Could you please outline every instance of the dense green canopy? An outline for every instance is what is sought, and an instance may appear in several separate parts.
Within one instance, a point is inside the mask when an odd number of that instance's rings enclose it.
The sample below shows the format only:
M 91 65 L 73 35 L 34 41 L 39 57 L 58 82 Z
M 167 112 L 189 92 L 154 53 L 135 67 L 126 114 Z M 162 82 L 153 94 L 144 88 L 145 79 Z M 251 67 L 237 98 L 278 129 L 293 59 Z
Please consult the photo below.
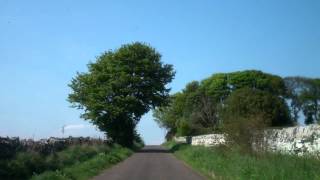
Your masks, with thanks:
M 283 98 L 280 98 L 266 91 L 245 87 L 236 90 L 228 97 L 224 105 L 221 109 L 221 117 L 223 121 L 222 127 L 223 131 L 227 133 L 229 138 L 235 143 L 239 145 L 244 145 L 243 148 L 247 150 L 251 143 L 260 143 L 263 137 L 260 130 L 268 127 L 281 126 L 286 126 L 294 124 L 291 120 L 288 107 Z
M 186 85 L 186 88 L 182 90 L 182 91 L 171 96 L 171 101 L 169 106 L 161 107 L 154 111 L 154 117 L 161 127 L 165 127 L 169 133 L 168 135 L 191 135 L 207 133 L 215 131 L 220 131 L 223 120 L 222 112 L 227 111 L 230 106 L 227 106 L 227 103 L 234 100 L 228 99 L 232 94 L 242 89 L 246 89 L 247 95 L 250 96 L 249 90 L 255 90 L 252 92 L 259 92 L 256 96 L 252 96 L 253 99 L 247 99 L 246 104 L 238 108 L 245 108 L 250 107 L 251 111 L 245 111 L 244 113 L 249 114 L 260 111 L 273 117 L 269 118 L 272 123 L 269 123 L 270 126 L 279 126 L 293 124 L 284 99 L 288 97 L 288 92 L 284 80 L 278 76 L 254 70 L 246 70 L 248 71 L 243 71 L 228 73 L 222 73 L 214 74 L 210 77 L 201 81 L 201 82 L 194 81 Z M 266 103 L 262 106 L 255 106 L 257 102 Z
M 69 86 L 71 87 L 72 92 L 69 96 L 69 100 L 76 108 L 84 109 L 83 118 L 89 120 L 103 131 L 114 141 L 123 145 L 130 146 L 135 135 L 135 128 L 142 115 L 156 107 L 165 104 L 169 95 L 169 90 L 166 86 L 174 77 L 174 73 L 172 65 L 164 64 L 161 61 L 161 55 L 153 48 L 145 44 L 137 42 L 125 45 L 118 49 L 113 51 L 108 51 L 99 56 L 95 62 L 88 65 L 88 72 L 84 73 L 78 73 Z

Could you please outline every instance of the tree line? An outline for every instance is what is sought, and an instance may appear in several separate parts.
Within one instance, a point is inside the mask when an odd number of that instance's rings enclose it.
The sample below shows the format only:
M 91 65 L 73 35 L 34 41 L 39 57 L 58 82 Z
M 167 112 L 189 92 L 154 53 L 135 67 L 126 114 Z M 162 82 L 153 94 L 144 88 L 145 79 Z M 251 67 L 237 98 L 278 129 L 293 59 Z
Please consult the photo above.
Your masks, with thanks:
M 249 128 L 253 129 L 278 126 L 290 126 L 297 124 L 300 114 L 304 115 L 306 124 L 320 122 L 319 104 L 320 94 L 320 79 L 315 79 L 303 77 L 289 77 L 285 78 L 255 70 L 251 70 L 228 73 L 217 73 L 201 81 L 192 81 L 180 92 L 170 95 L 170 88 L 166 87 L 174 79 L 175 73 L 172 65 L 163 63 L 161 59 L 161 54 L 148 44 L 139 42 L 126 44 L 117 49 L 107 51 L 97 57 L 95 61 L 88 64 L 88 71 L 79 73 L 73 78 L 69 86 L 72 90 L 68 98 L 74 107 L 83 110 L 81 117 L 91 122 L 107 135 L 109 140 L 127 147 L 133 146 L 135 142 L 141 142 L 142 140 L 136 131 L 136 127 L 142 116 L 152 109 L 156 121 L 160 126 L 167 129 L 167 138 L 177 135 L 185 136 L 233 130 L 231 132 L 245 131 Z
M 201 81 L 193 81 L 187 84 L 183 90 L 170 96 L 170 100 L 169 105 L 156 108 L 153 114 L 157 123 L 162 127 L 167 129 L 167 138 L 170 139 L 173 135 L 182 136 L 187 136 L 226 131 L 236 131 L 260 128 L 291 126 L 297 124 L 300 116 L 303 115 L 306 124 L 316 123 L 320 121 L 319 107 L 320 95 L 320 79 L 315 79 L 303 77 L 282 77 L 255 70 L 247 70 L 238 72 L 213 74 L 212 76 Z

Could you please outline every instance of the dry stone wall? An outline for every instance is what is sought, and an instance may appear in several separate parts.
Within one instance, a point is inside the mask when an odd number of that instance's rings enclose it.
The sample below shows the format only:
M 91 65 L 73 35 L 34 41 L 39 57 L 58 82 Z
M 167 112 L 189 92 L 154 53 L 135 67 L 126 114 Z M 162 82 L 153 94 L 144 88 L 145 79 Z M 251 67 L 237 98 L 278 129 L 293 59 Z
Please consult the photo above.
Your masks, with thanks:
M 197 146 L 195 145 L 211 146 L 215 146 L 223 144 L 227 143 L 226 142 L 226 140 L 225 135 L 221 134 L 211 134 L 207 135 L 197 136 L 192 137 L 191 144 Z
M 174 141 L 178 143 L 187 143 L 187 137 L 174 137 Z
M 316 155 L 320 156 L 320 125 L 310 125 L 308 126 L 301 126 L 279 129 L 271 129 L 265 131 L 264 145 L 266 149 L 270 151 L 277 152 L 293 154 L 302 155 L 309 154 Z M 208 134 L 210 135 L 205 135 L 189 137 L 179 137 L 175 138 L 175 141 L 183 143 L 188 143 L 192 145 L 213 146 L 221 145 L 226 143 L 226 135 L 220 134 Z
M 271 151 L 285 152 L 285 153 L 302 155 L 305 154 L 315 154 L 320 155 L 320 125 L 309 125 L 311 126 L 299 127 L 293 127 L 276 130 L 274 129 L 266 131 L 266 135 L 264 139 L 267 148 Z
M 56 152 L 60 151 L 72 145 L 80 145 L 85 144 L 90 145 L 108 143 L 108 142 L 103 139 L 98 139 L 87 137 L 77 137 L 59 138 L 51 137 L 47 139 L 41 139 L 37 141 L 30 139 L 20 139 L 17 137 L 0 137 L 0 163 L 2 159 L 8 159 L 13 157 L 19 152 L 31 151 L 40 153 L 42 155 L 47 155 Z

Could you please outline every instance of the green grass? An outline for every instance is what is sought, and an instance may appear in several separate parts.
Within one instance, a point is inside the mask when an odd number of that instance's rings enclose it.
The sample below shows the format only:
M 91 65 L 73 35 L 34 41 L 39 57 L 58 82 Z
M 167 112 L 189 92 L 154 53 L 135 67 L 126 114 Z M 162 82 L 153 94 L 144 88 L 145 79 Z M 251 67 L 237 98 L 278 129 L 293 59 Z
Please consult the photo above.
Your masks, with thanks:
M 101 153 L 86 161 L 80 162 L 77 163 L 71 166 L 66 167 L 59 170 L 53 171 L 48 171 L 39 175 L 32 176 L 32 180 L 85 180 L 98 174 L 103 170 L 123 160 L 133 153 L 132 152 L 132 151 L 128 149 L 120 147 L 121 146 L 114 146 L 109 152 L 105 152 Z
M 178 158 L 184 161 L 192 167 L 210 179 L 228 179 L 251 180 L 252 179 L 263 180 L 320 180 L 320 160 L 310 157 L 301 157 L 288 155 L 268 153 L 258 154 L 241 153 L 240 148 L 232 148 L 220 147 L 210 148 L 178 144 L 172 142 L 168 142 L 163 145 L 171 149 Z
M 116 163 L 129 156 L 132 152 L 131 150 L 124 148 L 118 145 L 107 145 L 103 144 L 99 145 L 75 145 L 58 152 L 54 152 L 48 155 L 43 155 L 38 152 L 32 151 L 19 152 L 18 154 L 11 159 L 0 161 L 0 180 L 21 180 L 30 179 L 33 175 L 33 178 L 44 179 L 48 174 L 56 179 L 63 177 L 66 179 L 82 179 L 81 177 L 85 178 L 91 175 L 96 175 L 100 168 L 105 168 L 107 165 Z M 45 175 L 36 175 L 43 173 Z M 50 180 L 54 178 L 46 178 Z
M 17 180 L 26 179 L 30 178 L 33 174 L 38 174 L 48 170 L 53 170 L 60 169 L 67 166 L 81 162 L 85 161 L 93 157 L 102 152 L 106 152 L 110 150 L 110 146 L 104 145 L 74 145 L 76 146 L 71 146 L 61 151 L 52 153 L 48 155 L 42 155 L 38 152 L 32 151 L 19 152 L 14 158 L 8 160 L 4 160 L 0 162 L 0 179 L 7 180 Z

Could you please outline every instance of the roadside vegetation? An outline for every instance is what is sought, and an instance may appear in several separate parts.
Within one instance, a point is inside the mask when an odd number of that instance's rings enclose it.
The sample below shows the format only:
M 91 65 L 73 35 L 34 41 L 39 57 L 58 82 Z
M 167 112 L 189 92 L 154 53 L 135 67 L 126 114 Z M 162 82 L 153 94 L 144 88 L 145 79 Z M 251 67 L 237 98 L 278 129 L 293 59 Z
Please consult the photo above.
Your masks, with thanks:
M 253 153 L 258 150 L 265 151 L 265 136 L 264 129 L 293 126 L 298 124 L 299 115 L 305 119 L 305 124 L 320 123 L 320 79 L 316 79 L 301 77 L 291 77 L 283 78 L 279 76 L 255 70 L 247 70 L 237 72 L 212 74 L 212 76 L 201 81 L 194 81 L 186 85 L 185 89 L 175 94 L 171 95 L 169 104 L 156 109 L 153 114 L 157 123 L 167 130 L 166 140 L 170 141 L 175 136 L 192 136 L 213 133 L 223 134 L 227 135 L 227 140 L 228 146 L 240 147 L 242 152 L 249 153 Z M 252 148 L 255 143 L 255 149 Z
M 177 144 L 171 141 L 163 145 L 171 149 L 175 156 L 184 161 L 192 167 L 210 179 L 232 179 L 246 180 L 250 179 L 255 180 L 267 180 L 280 179 L 284 180 L 288 179 L 293 180 L 316 180 L 320 179 L 320 160 L 318 160 L 313 157 L 306 156 L 302 157 L 292 155 L 288 155 L 271 153 L 243 153 L 242 149 L 238 147 L 232 146 L 232 148 L 228 147 L 209 147 L 193 146 L 185 144 Z
M 71 92 L 67 98 L 74 108 L 83 110 L 81 118 L 90 122 L 106 135 L 108 144 L 104 142 L 101 144 L 71 145 L 67 143 L 39 145 L 39 143 L 31 142 L 32 148 L 25 148 L 25 144 L 30 142 L 21 143 L 17 137 L 17 141 L 11 141 L 10 138 L 0 138 L 0 179 L 10 180 L 27 179 L 31 177 L 34 179 L 86 179 L 96 174 L 101 170 L 114 164 L 129 156 L 133 152 L 143 146 L 143 141 L 137 132 L 136 127 L 142 116 L 149 111 L 159 106 L 163 106 L 168 103 L 169 93 L 170 89 L 166 85 L 171 82 L 175 75 L 172 64 L 164 64 L 161 60 L 161 54 L 148 44 L 139 42 L 126 44 L 115 50 L 109 50 L 103 53 L 95 61 L 88 64 L 88 71 L 81 73 L 77 73 L 70 83 Z
M 168 131 L 166 137 L 168 142 L 164 144 L 180 159 L 211 179 L 263 179 L 267 180 L 274 179 L 320 179 L 320 160 L 314 157 L 307 156 L 303 157 L 267 152 L 264 146 L 266 135 L 263 130 L 273 128 L 293 126 L 299 124 L 298 119 L 304 118 L 305 124 L 320 123 L 320 79 L 316 78 L 296 77 L 283 77 L 254 70 L 215 74 L 199 82 L 195 81 L 189 83 L 182 91 L 170 96 L 170 103 L 155 110 L 153 114 L 157 123 Z M 177 144 L 172 141 L 173 137 L 202 135 L 211 133 L 225 134 L 228 142 L 223 146 L 217 147 L 196 147 L 185 144 Z
M 2 158 L 0 162 L 0 179 L 7 180 L 23 180 L 31 178 L 33 175 L 33 179 L 42 179 L 45 177 L 51 177 L 48 179 L 52 179 L 58 174 L 65 177 L 65 179 L 81 179 L 95 175 L 102 169 L 105 168 L 122 160 L 129 156 L 133 152 L 130 149 L 124 148 L 119 145 L 95 144 L 81 144 L 77 145 L 72 145 L 61 150 L 56 150 L 49 153 L 44 153 L 40 151 L 32 150 L 21 150 L 16 152 L 10 157 Z M 43 173 L 46 175 L 37 175 Z
M 183 90 L 170 96 L 170 100 L 169 104 L 157 108 L 154 112 L 154 116 L 156 121 L 159 125 L 167 130 L 167 139 L 169 140 L 174 136 L 189 136 L 214 133 L 234 132 L 235 129 L 238 134 L 246 131 L 250 134 L 259 130 L 266 128 L 293 126 L 298 124 L 299 115 L 305 118 L 305 124 L 320 123 L 320 79 L 316 78 L 296 77 L 289 77 L 283 78 L 279 76 L 255 70 L 242 71 L 227 73 L 217 73 L 201 81 L 193 81 L 187 84 Z
M 190 83 L 180 92 L 170 95 L 170 89 L 167 85 L 173 80 L 175 73 L 172 65 L 162 63 L 161 54 L 148 44 L 138 42 L 134 42 L 106 52 L 96 58 L 96 61 L 88 64 L 88 71 L 81 73 L 77 73 L 70 83 L 71 92 L 68 96 L 68 100 L 74 108 L 83 110 L 81 118 L 90 122 L 106 135 L 108 144 L 104 143 L 100 144 L 60 145 L 55 148 L 48 146 L 38 146 L 34 149 L 25 149 L 19 144 L 0 143 L 0 179 L 48 179 L 87 179 L 97 174 L 102 170 L 126 158 L 135 150 L 143 147 L 143 141 L 136 130 L 137 125 L 144 114 L 153 109 L 155 119 L 159 125 L 167 130 L 166 139 L 170 140 L 175 136 L 190 136 L 211 133 L 227 133 L 232 143 L 229 149 L 192 147 L 183 145 L 176 145 L 172 147 L 176 155 L 204 173 L 212 177 L 222 177 L 238 179 L 276 179 L 312 178 L 319 177 L 314 174 L 319 166 L 318 161 L 308 159 L 308 164 L 303 158 L 280 155 L 262 153 L 258 155 L 249 148 L 253 140 L 259 141 L 259 131 L 268 128 L 291 126 L 297 125 L 300 113 L 304 115 L 306 124 L 320 123 L 320 79 L 316 79 L 301 77 L 291 77 L 283 78 L 279 76 L 255 70 L 215 74 L 199 82 L 195 81 Z M 295 169 L 302 169 L 297 172 L 290 174 L 289 167 Z M 218 172 L 214 176 L 211 172 Z
M 124 148 L 118 145 L 114 145 L 114 146 L 106 149 L 102 151 L 90 158 L 84 161 L 80 161 L 74 159 L 70 165 L 65 164 L 58 169 L 54 171 L 47 171 L 39 175 L 35 175 L 30 179 L 35 180 L 85 180 L 97 175 L 102 171 L 107 168 L 125 159 L 132 154 L 132 151 L 126 148 Z M 71 153 L 70 156 L 74 156 Z

